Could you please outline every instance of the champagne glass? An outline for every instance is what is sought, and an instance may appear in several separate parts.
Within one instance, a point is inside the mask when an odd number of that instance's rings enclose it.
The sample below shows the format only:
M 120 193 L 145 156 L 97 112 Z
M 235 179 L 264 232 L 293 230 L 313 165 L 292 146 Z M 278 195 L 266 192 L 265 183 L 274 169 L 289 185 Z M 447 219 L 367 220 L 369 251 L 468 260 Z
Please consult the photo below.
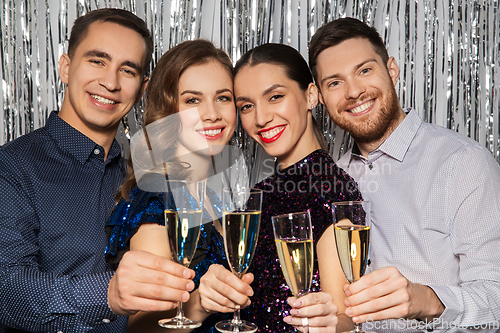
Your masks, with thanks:
M 203 213 L 203 200 L 205 188 L 205 181 L 184 181 L 168 180 L 166 185 L 165 196 L 165 207 L 164 214 L 169 244 L 173 260 L 183 266 L 188 267 L 194 255 L 196 250 L 201 228 Z M 175 329 L 193 329 L 199 327 L 202 323 L 198 321 L 193 321 L 185 317 L 183 311 L 183 305 L 180 301 L 177 308 L 177 314 L 174 318 L 158 320 L 158 323 L 161 327 Z
M 225 250 L 229 265 L 233 274 L 240 278 L 245 274 L 252 260 L 257 242 L 260 227 L 262 198 L 262 190 L 250 188 L 236 187 L 238 188 L 225 188 L 223 191 L 223 231 Z M 240 307 L 238 304 L 234 311 L 234 316 L 232 320 L 226 320 L 218 322 L 214 327 L 221 332 L 254 332 L 258 329 L 255 324 L 240 319 Z
M 370 216 L 370 203 L 367 201 L 350 201 L 346 202 L 338 202 L 334 204 L 333 212 L 334 218 L 334 232 L 337 249 L 338 254 L 343 271 L 349 283 L 353 283 L 360 279 L 364 274 L 367 266 L 369 252 Z M 363 331 L 358 323 L 354 323 L 354 329 L 349 333 L 373 333 Z
M 310 214 L 309 211 L 300 212 L 285 214 L 272 217 L 272 221 L 276 246 L 283 274 L 288 285 L 294 297 L 298 298 L 308 294 L 312 282 L 314 253 L 313 246 L 313 238 Z

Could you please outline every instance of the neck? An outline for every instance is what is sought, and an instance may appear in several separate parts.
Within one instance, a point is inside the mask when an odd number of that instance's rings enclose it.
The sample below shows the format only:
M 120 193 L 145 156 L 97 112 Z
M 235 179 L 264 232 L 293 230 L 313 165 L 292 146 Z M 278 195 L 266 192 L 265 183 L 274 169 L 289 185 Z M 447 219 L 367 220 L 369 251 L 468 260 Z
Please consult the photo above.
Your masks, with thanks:
M 399 107 L 399 111 L 391 124 L 386 131 L 382 137 L 376 140 L 369 142 L 363 142 L 355 141 L 359 149 L 361 154 L 366 158 L 368 158 L 369 153 L 377 149 L 394 131 L 404 119 L 406 115 L 403 110 Z
M 277 160 L 279 167 L 279 169 L 283 169 L 292 165 L 296 163 L 316 150 L 321 148 L 314 131 L 311 112 L 308 112 L 307 123 L 306 129 L 295 146 L 293 150 L 282 156 L 277 156 Z
M 114 126 L 106 129 L 96 128 L 95 129 L 85 125 L 81 118 L 78 115 L 72 108 L 66 94 L 63 101 L 63 104 L 59 113 L 59 117 L 71 126 L 89 138 L 94 142 L 99 145 L 103 147 L 105 151 L 104 160 L 106 160 L 108 154 L 117 132 L 118 127 L 118 123 Z
M 177 154 L 183 162 L 190 163 L 192 172 L 189 177 L 196 181 L 207 179 L 213 171 L 212 160 L 212 156 L 209 154 L 202 154 L 190 152 L 185 152 L 181 150 L 178 150 Z

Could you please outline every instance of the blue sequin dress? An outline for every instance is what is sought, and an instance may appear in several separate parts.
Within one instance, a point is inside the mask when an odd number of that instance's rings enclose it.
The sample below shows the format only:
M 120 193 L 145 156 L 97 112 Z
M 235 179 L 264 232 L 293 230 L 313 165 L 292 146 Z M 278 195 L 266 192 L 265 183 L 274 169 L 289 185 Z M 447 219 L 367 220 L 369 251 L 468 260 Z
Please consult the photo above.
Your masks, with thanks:
M 258 242 L 254 258 L 249 270 L 256 276 L 252 285 L 254 292 L 251 305 L 241 312 L 241 318 L 256 323 L 260 332 L 271 332 L 275 333 L 294 332 L 293 327 L 283 321 L 290 308 L 286 301 L 291 294 L 282 273 L 275 246 L 271 220 L 272 216 L 286 213 L 310 210 L 314 231 L 315 245 L 323 232 L 332 222 L 332 203 L 340 201 L 361 200 L 361 195 L 354 180 L 335 164 L 332 158 L 324 150 L 317 150 L 290 167 L 282 170 L 276 170 L 275 174 L 254 186 L 264 190 L 262 218 Z M 131 193 L 129 201 L 120 200 L 108 222 L 107 229 L 110 240 L 106 252 L 110 261 L 118 261 L 123 253 L 128 250 L 130 238 L 142 223 L 156 223 L 164 226 L 163 213 L 162 194 L 145 192 L 135 188 Z M 196 274 L 194 281 L 197 288 L 201 277 L 206 272 L 211 264 L 220 264 L 229 269 L 227 264 L 222 236 L 211 223 L 205 223 L 202 228 L 196 254 L 192 264 Z M 199 333 L 216 333 L 214 326 L 219 320 L 232 318 L 232 313 L 226 314 L 213 314 L 205 320 L 202 326 L 192 332 Z M 320 291 L 319 274 L 316 258 L 311 291 Z M 215 193 L 211 192 L 209 198 L 214 210 L 220 214 L 221 204 Z M 332 255 L 336 255 L 336 249 L 332 247 Z M 209 219 L 206 210 L 203 218 Z

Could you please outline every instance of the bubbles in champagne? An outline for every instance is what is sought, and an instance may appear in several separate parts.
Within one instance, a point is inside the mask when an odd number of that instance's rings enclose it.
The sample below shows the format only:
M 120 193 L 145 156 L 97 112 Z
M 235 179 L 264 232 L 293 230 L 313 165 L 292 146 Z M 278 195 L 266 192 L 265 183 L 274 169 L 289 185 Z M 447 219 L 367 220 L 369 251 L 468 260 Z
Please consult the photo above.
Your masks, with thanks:
M 351 283 L 357 281 L 365 272 L 367 264 L 369 249 L 369 235 L 370 227 L 362 225 L 335 225 L 334 231 L 337 249 L 338 254 L 342 268 L 347 279 Z

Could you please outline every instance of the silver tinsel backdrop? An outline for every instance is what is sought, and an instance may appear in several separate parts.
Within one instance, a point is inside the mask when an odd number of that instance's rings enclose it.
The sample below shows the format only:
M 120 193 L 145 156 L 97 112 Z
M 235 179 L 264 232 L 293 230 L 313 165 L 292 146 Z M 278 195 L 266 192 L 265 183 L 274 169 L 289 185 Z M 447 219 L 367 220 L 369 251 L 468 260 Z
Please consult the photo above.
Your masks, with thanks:
M 307 60 L 307 42 L 318 27 L 335 18 L 349 16 L 356 17 L 377 28 L 388 46 L 389 54 L 395 57 L 400 66 L 400 82 L 397 88 L 403 107 L 414 107 L 425 120 L 452 129 L 476 140 L 489 149 L 499 162 L 500 158 L 500 12 L 498 0 L 289 0 L 68 0 L 0 0 L 0 51 L 2 88 L 0 104 L 3 108 L 0 117 L 3 129 L 0 133 L 0 145 L 44 125 L 50 111 L 59 108 L 62 102 L 64 88 L 58 77 L 58 58 L 67 48 L 70 30 L 75 18 L 93 9 L 104 7 L 116 7 L 130 10 L 146 20 L 153 34 L 156 48 L 152 64 L 170 47 L 182 41 L 199 37 L 211 40 L 228 52 L 235 62 L 249 48 L 268 42 L 285 43 L 297 48 Z M 325 111 L 320 107 L 314 111 L 330 143 L 330 151 L 336 159 L 350 143 L 349 136 L 332 124 Z M 128 116 L 129 135 L 121 128 L 117 137 L 125 149 L 129 149 L 127 137 L 141 127 L 141 106 L 140 102 Z M 249 139 L 243 136 L 241 144 L 251 159 L 260 158 L 261 153 Z

